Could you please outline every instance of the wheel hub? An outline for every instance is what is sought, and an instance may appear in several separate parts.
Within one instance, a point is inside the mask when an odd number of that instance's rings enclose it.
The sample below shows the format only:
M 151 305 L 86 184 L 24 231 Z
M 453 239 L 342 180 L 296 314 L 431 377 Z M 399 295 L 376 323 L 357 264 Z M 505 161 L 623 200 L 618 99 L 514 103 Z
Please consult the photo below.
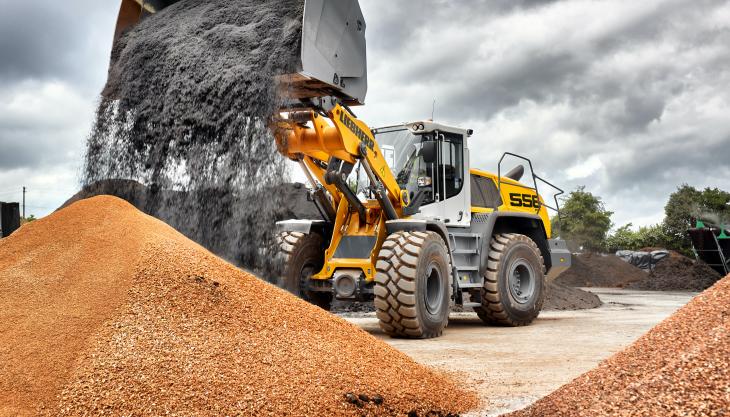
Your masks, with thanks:
M 426 308 L 432 314 L 438 314 L 441 302 L 441 276 L 437 265 L 432 262 L 426 270 L 426 290 L 424 295 Z
M 300 272 L 299 286 L 298 291 L 298 295 L 303 298 L 307 297 L 305 291 L 309 290 L 309 281 L 312 276 L 315 272 L 315 266 L 311 264 L 305 264 Z
M 535 291 L 535 274 L 531 265 L 525 259 L 516 259 L 511 265 L 509 271 L 509 290 L 512 297 L 517 303 L 524 304 L 529 302 Z

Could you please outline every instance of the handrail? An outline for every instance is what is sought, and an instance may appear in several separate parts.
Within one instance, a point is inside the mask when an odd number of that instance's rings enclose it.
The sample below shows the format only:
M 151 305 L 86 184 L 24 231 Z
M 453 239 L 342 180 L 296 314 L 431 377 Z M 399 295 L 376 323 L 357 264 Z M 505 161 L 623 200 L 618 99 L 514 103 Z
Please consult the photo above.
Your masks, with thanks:
M 553 194 L 553 198 L 555 202 L 555 208 L 543 202 L 541 204 L 557 213 L 558 219 L 558 225 L 560 226 L 562 219 L 558 197 L 566 192 L 562 189 L 556 186 L 545 179 L 535 174 L 532 163 L 530 159 L 521 155 L 509 152 L 504 152 L 498 163 L 498 171 L 497 175 L 498 179 L 498 191 L 501 198 L 502 194 L 501 190 L 502 183 L 501 166 L 507 156 L 511 156 L 524 161 L 528 164 L 533 181 L 534 187 L 530 187 L 522 184 L 514 184 L 515 186 L 534 190 L 539 200 L 540 198 L 540 193 L 538 187 L 538 180 L 548 186 L 557 191 L 558 192 Z M 536 207 L 536 214 L 539 214 L 540 207 Z

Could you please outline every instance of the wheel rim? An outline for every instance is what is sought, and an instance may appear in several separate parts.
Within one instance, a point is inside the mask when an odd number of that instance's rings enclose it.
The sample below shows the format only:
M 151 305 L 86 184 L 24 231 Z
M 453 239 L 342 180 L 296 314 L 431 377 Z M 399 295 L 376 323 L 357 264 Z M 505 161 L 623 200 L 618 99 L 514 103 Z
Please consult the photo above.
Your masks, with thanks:
M 535 291 L 535 274 L 531 265 L 525 259 L 518 259 L 511 264 L 509 271 L 509 285 L 508 285 L 512 298 L 517 302 L 521 304 L 528 303 L 532 297 Z
M 426 308 L 431 314 L 435 314 L 439 312 L 441 301 L 441 275 L 437 265 L 435 263 L 431 263 L 426 271 L 426 290 L 424 296 Z

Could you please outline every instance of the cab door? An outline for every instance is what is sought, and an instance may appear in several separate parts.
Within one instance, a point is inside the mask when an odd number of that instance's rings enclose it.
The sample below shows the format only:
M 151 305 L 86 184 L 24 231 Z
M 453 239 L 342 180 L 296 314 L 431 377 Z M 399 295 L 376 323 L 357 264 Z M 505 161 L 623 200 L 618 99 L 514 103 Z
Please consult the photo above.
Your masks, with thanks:
M 452 133 L 436 132 L 436 139 L 438 143 L 437 161 L 432 166 L 431 178 L 433 182 L 434 196 L 434 202 L 423 207 L 421 211 L 424 216 L 434 218 L 443 222 L 448 226 L 466 226 L 470 224 L 469 197 L 468 157 L 463 135 Z

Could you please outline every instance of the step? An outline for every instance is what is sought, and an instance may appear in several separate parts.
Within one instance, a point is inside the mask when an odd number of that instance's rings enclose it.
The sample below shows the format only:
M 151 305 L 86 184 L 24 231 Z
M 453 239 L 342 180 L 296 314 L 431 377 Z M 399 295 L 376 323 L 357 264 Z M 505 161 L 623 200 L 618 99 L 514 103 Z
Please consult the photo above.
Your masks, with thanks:
M 459 271 L 478 271 L 479 268 L 476 266 L 458 266 L 457 264 L 456 269 Z
M 448 234 L 455 237 L 465 237 L 476 238 L 481 236 L 480 234 L 464 232 L 453 232 Z
M 479 250 L 475 249 L 456 249 L 452 251 L 452 253 L 457 254 L 477 254 Z
M 461 283 L 460 281 L 459 286 L 459 288 L 462 289 L 477 288 L 481 288 L 483 284 L 479 283 Z

